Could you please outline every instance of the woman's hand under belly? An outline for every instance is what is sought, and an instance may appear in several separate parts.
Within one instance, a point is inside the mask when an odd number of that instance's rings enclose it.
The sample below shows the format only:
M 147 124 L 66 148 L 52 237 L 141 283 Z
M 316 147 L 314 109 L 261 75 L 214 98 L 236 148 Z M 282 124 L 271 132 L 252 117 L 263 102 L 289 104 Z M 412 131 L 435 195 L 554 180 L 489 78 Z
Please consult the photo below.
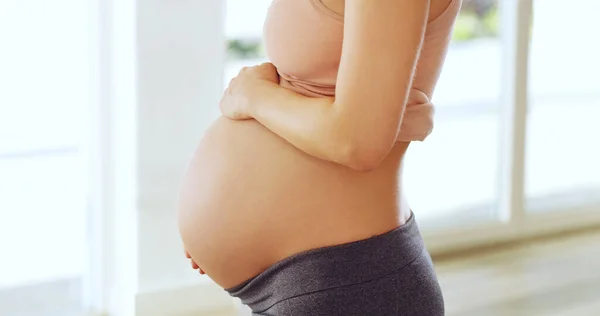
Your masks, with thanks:
M 180 196 L 180 231 L 186 249 L 205 272 L 216 282 L 224 287 L 233 286 L 259 273 L 275 262 L 300 251 L 367 238 L 394 228 L 399 224 L 398 170 L 404 149 L 374 172 L 362 173 L 308 156 L 265 128 L 254 120 L 233 121 L 220 117 L 207 131 L 199 145 L 186 173 Z

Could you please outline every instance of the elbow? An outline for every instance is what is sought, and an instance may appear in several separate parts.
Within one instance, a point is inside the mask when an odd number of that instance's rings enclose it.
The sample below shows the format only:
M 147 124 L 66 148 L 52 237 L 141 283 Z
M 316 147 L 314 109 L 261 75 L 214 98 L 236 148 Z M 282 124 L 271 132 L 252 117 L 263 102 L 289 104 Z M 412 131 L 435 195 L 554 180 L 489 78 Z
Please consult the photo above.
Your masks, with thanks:
M 384 160 L 391 149 L 391 146 L 382 146 L 375 143 L 359 144 L 355 142 L 350 142 L 342 148 L 341 160 L 342 164 L 358 172 L 368 172 L 377 168 Z
M 334 155 L 336 159 L 331 160 L 358 172 L 368 172 L 378 168 L 388 155 L 396 143 L 398 131 L 396 124 L 389 124 L 385 122 L 376 126 L 362 122 L 356 123 L 356 120 L 338 120 L 339 124 L 334 125 L 330 133 L 326 133 L 328 141 L 329 148 L 335 150 Z

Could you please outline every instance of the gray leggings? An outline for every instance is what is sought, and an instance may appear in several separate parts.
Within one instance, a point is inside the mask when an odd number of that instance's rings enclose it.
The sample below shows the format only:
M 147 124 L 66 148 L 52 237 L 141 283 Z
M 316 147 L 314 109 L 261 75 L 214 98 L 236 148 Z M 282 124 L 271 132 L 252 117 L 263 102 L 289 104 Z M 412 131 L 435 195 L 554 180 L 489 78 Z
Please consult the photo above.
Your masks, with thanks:
M 253 315 L 294 316 L 419 316 L 444 316 L 444 301 L 430 257 L 424 246 L 416 221 L 413 214 L 406 224 L 386 233 L 367 239 L 344 244 L 310 250 L 294 255 L 276 263 L 257 276 L 235 287 L 226 289 L 231 296 L 238 298 L 253 311 Z

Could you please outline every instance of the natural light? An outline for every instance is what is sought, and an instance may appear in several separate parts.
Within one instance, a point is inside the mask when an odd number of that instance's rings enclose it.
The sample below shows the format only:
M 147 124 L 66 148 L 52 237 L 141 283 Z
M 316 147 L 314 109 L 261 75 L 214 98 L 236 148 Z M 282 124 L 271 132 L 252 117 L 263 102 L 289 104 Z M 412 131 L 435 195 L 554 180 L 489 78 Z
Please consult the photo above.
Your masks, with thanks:
M 91 97 L 91 41 L 89 11 L 86 1 L 66 0 L 10 0 L 0 2 L 0 164 L 0 246 L 3 262 L 0 272 L 0 297 L 3 290 L 58 280 L 80 281 L 85 271 L 85 257 L 87 182 L 82 152 L 86 116 Z M 510 106 L 502 97 L 503 55 L 503 34 L 497 2 L 491 1 L 477 14 L 466 5 L 456 25 L 454 38 L 433 100 L 437 107 L 434 133 L 423 143 L 412 144 L 406 160 L 405 186 L 412 209 L 418 210 L 421 220 L 446 226 L 457 225 L 456 217 L 472 223 L 497 220 L 498 216 L 502 125 L 501 116 L 503 108 Z M 528 102 L 525 163 L 526 212 L 539 213 L 554 211 L 560 204 L 562 210 L 600 200 L 600 148 L 597 139 L 600 134 L 600 63 L 589 63 L 600 56 L 600 44 L 597 33 L 600 28 L 600 2 L 589 0 L 535 0 L 530 42 Z M 262 24 L 271 0 L 227 0 L 226 34 L 229 49 L 224 70 L 224 87 L 240 68 L 266 61 L 260 40 Z M 28 250 L 33 248 L 41 249 L 34 257 Z M 43 267 L 36 260 L 44 257 Z

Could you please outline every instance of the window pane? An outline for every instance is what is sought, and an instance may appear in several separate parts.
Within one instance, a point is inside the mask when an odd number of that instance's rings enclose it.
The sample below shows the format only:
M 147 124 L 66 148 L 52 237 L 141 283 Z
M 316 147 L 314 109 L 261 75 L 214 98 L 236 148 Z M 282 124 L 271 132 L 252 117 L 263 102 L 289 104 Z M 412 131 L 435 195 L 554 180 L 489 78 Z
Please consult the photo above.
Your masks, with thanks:
M 454 220 L 464 222 L 491 218 L 495 209 L 497 193 L 499 118 L 502 53 L 498 27 L 499 21 L 498 1 L 480 0 L 466 0 L 455 26 L 453 40 L 433 100 L 436 107 L 436 120 L 433 132 L 424 143 L 412 143 L 407 156 L 405 172 L 405 186 L 411 206 L 417 214 L 429 224 L 455 224 Z
M 81 312 L 81 281 L 84 265 L 85 243 L 85 207 L 81 160 L 77 151 L 58 151 L 35 157 L 0 157 L 0 219 L 0 248 L 2 252 L 2 269 L 0 269 L 0 315 L 30 316 L 37 315 L 67 315 L 74 316 Z
M 33 315 L 81 315 L 81 282 L 85 258 L 85 182 L 80 151 L 83 112 L 90 100 L 89 8 L 86 0 L 1 0 L 0 5 L 0 104 L 0 245 L 2 260 L 0 272 L 0 315 L 26 316 Z
M 242 0 L 227 0 L 226 32 L 226 36 L 228 40 L 228 60 L 225 71 L 224 82 L 224 87 L 226 87 L 230 80 L 235 77 L 242 67 L 256 65 L 261 63 L 267 61 L 263 45 L 262 36 L 263 25 L 267 12 L 272 0 L 256 0 L 252 1 Z
M 535 0 L 530 61 L 530 105 L 528 119 L 526 174 L 526 186 L 527 206 L 531 211 L 561 209 L 600 201 L 600 143 L 597 139 L 600 135 L 600 78 L 600 46 L 597 39 L 600 22 L 596 14 L 600 11 L 600 2 L 588 0 L 574 0 L 567 3 L 559 0 Z
M 43 148 L 70 147 L 80 142 L 80 134 L 82 111 L 89 100 L 89 71 L 90 63 L 88 51 L 88 14 L 86 1 L 65 0 L 49 1 L 40 0 L 4 1 L 0 2 L 0 82 L 0 152 L 28 151 Z

